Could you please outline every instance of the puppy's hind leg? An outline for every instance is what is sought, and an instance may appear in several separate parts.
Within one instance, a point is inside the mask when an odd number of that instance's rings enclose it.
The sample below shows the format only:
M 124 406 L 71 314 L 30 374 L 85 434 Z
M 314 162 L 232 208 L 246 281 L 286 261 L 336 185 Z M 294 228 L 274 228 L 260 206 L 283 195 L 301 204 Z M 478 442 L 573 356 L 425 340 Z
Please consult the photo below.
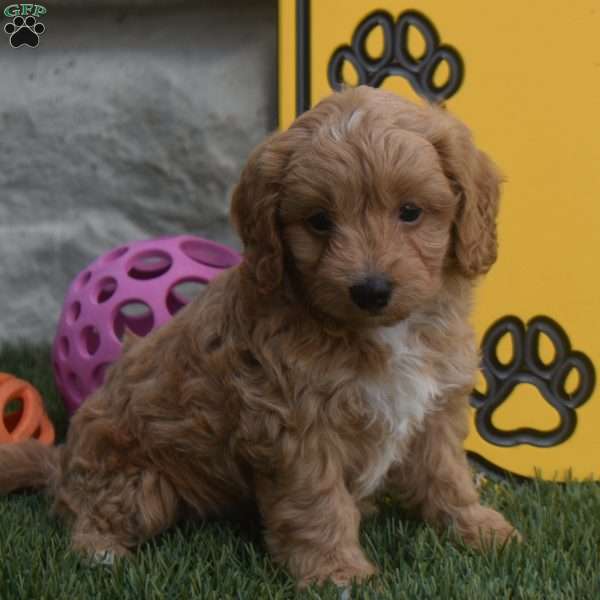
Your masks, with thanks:
M 75 519 L 73 524 L 71 545 L 74 550 L 87 556 L 98 563 L 111 564 L 115 557 L 127 555 L 131 549 L 175 524 L 179 510 L 179 499 L 173 487 L 163 476 L 152 471 L 141 470 L 135 473 L 119 474 L 106 481 L 95 481 L 96 493 L 88 485 L 84 496 L 79 497 L 75 508 L 73 495 L 61 494 L 58 499 L 58 503 L 68 504 L 71 512 L 75 512 Z

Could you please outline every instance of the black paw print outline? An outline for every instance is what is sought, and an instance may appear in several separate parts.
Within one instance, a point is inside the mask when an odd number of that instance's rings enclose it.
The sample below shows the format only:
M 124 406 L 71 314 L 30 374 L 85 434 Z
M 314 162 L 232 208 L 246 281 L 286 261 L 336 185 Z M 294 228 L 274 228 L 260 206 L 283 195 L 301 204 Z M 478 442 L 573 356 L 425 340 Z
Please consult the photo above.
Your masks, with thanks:
M 470 402 L 476 410 L 475 422 L 478 433 L 486 440 L 496 445 L 508 447 L 523 444 L 544 447 L 557 445 L 569 439 L 575 430 L 577 423 L 576 409 L 589 399 L 595 387 L 595 372 L 593 364 L 584 353 L 572 350 L 568 336 L 557 322 L 546 316 L 538 316 L 530 320 L 526 326 L 517 316 L 506 316 L 495 322 L 487 331 L 482 341 L 482 369 L 487 387 L 485 394 L 474 389 Z M 517 386 L 525 382 L 536 387 L 544 398 L 560 415 L 560 423 L 549 432 L 526 427 L 509 430 L 500 430 L 492 422 L 493 413 L 510 395 Z M 511 360 L 507 363 L 501 362 L 497 353 L 498 345 L 502 337 L 507 334 L 511 336 L 513 352 Z M 542 334 L 546 335 L 553 345 L 555 355 L 550 363 L 544 363 L 540 356 L 540 338 Z M 579 376 L 577 388 L 570 394 L 566 389 L 566 379 L 574 368 Z
M 45 30 L 45 26 L 34 17 L 30 15 L 25 18 L 17 15 L 12 22 L 7 23 L 4 27 L 4 31 L 10 35 L 10 45 L 14 48 L 24 45 L 35 47 L 39 44 L 39 36 L 43 34 Z
M 391 14 L 386 11 L 379 10 L 370 14 L 358 25 L 353 34 L 351 45 L 344 45 L 335 50 L 328 64 L 328 80 L 332 89 L 339 91 L 344 87 L 345 83 L 342 76 L 342 68 L 345 61 L 351 63 L 357 73 L 358 85 L 369 85 L 377 88 L 390 76 L 400 76 L 408 80 L 415 92 L 435 103 L 441 103 L 455 94 L 463 81 L 464 67 L 461 57 L 454 48 L 446 44 L 440 44 L 440 37 L 433 23 L 423 14 L 414 10 L 408 10 L 400 14 L 395 24 Z M 370 57 L 366 47 L 366 41 L 369 35 L 377 27 L 381 27 L 383 35 L 383 54 L 377 58 Z M 410 26 L 418 29 L 425 42 L 425 53 L 420 57 L 414 57 L 408 47 L 408 35 Z M 434 76 L 437 69 L 444 60 L 448 63 L 449 77 L 442 85 L 435 85 Z

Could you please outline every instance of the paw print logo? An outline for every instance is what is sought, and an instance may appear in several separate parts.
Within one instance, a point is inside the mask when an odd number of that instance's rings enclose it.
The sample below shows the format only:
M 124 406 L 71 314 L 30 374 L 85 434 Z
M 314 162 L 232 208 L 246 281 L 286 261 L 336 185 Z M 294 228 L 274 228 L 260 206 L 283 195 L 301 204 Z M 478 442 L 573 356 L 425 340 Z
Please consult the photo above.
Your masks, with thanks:
M 16 48 L 25 45 L 32 47 L 36 47 L 39 42 L 39 36 L 43 34 L 45 30 L 45 26 L 34 17 L 30 15 L 24 19 L 22 16 L 17 16 L 10 22 L 5 25 L 4 31 L 11 36 L 10 41 L 11 47 Z
M 416 93 L 436 103 L 443 102 L 455 94 L 462 83 L 464 70 L 462 59 L 456 50 L 448 45 L 440 44 L 440 38 L 434 26 L 425 15 L 413 10 L 404 11 L 395 22 L 388 12 L 381 10 L 370 14 L 359 24 L 354 32 L 351 44 L 339 47 L 331 57 L 328 67 L 328 80 L 332 89 L 339 90 L 348 83 L 343 79 L 343 67 L 346 62 L 350 63 L 357 75 L 358 85 L 369 85 L 377 88 L 389 77 L 399 76 L 406 79 Z M 383 50 L 380 56 L 372 57 L 367 50 L 367 38 L 377 28 L 381 28 L 383 39 Z M 414 27 L 421 35 L 425 43 L 425 52 L 420 56 L 414 56 L 409 49 L 409 30 Z M 448 76 L 444 82 L 436 84 L 435 75 L 443 61 L 448 65 Z
M 569 439 L 575 430 L 577 423 L 576 409 L 589 399 L 595 386 L 595 373 L 593 365 L 589 358 L 581 352 L 572 350 L 568 337 L 559 324 L 547 317 L 539 316 L 530 320 L 526 327 L 521 320 L 513 316 L 507 316 L 494 323 L 485 335 L 482 343 L 483 359 L 483 373 L 487 386 L 485 394 L 475 390 L 471 398 L 471 404 L 476 410 L 475 422 L 478 432 L 483 439 L 500 446 L 512 446 L 523 444 L 544 447 L 557 445 Z M 509 430 L 500 430 L 492 423 L 493 414 L 507 399 L 519 384 L 532 384 L 542 396 L 560 415 L 560 424 L 550 431 L 542 431 L 527 427 Z M 509 362 L 502 362 L 498 355 L 498 346 L 504 335 L 509 335 L 512 342 L 512 357 Z M 553 348 L 554 356 L 550 362 L 543 362 L 540 351 L 540 337 L 546 335 Z M 578 381 L 576 389 L 567 392 L 567 379 L 574 370 Z

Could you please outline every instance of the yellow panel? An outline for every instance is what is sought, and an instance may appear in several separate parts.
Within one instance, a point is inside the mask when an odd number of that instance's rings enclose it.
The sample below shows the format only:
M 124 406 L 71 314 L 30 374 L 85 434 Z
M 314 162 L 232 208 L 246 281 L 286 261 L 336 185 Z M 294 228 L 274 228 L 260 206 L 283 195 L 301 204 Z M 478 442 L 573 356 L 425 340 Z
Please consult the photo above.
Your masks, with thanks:
M 430 23 L 439 35 L 438 43 L 457 53 L 464 74 L 456 93 L 444 99 L 447 107 L 472 127 L 478 145 L 490 153 L 507 176 L 499 224 L 500 258 L 478 292 L 475 326 L 482 338 L 494 325 L 521 328 L 515 343 L 525 347 L 529 339 L 532 354 L 503 369 L 500 349 L 500 374 L 474 402 L 472 430 L 466 447 L 498 468 L 529 477 L 538 469 L 544 478 L 564 479 L 569 471 L 577 478 L 600 477 L 600 394 L 594 387 L 594 367 L 600 360 L 600 278 L 598 274 L 600 215 L 600 0 L 574 0 L 563 2 L 509 0 L 499 3 L 464 0 L 416 0 L 408 4 L 394 0 L 280 0 L 280 125 L 287 128 L 298 112 L 332 92 L 327 73 L 331 58 L 345 46 L 350 47 L 357 26 L 376 11 L 396 27 L 400 16 L 415 9 L 418 23 Z M 395 64 L 394 52 L 386 60 L 383 27 L 377 24 L 365 39 L 364 47 L 372 63 L 381 57 L 379 72 Z M 421 83 L 426 62 L 411 83 L 401 75 L 385 79 L 381 86 L 415 98 L 433 93 Z M 422 31 L 409 27 L 403 37 L 396 34 L 393 40 L 416 60 L 429 50 Z M 485 434 L 482 417 L 496 402 L 499 413 L 489 418 L 499 436 Z M 433 84 L 440 86 L 451 70 L 447 61 L 433 77 Z M 577 363 L 563 386 L 555 384 L 562 368 L 566 379 L 569 362 Z M 544 333 L 537 344 L 532 333 L 538 325 Z M 578 382 L 589 387 L 573 398 Z M 352 71 L 352 65 L 344 64 L 342 75 Z M 548 402 L 545 412 L 539 408 L 542 400 Z M 487 358 L 496 350 L 492 343 Z
M 511 430 L 526 426 L 533 428 L 542 432 L 550 431 L 560 425 L 560 414 L 547 403 L 535 386 L 529 383 L 524 383 L 516 387 L 504 403 L 503 403 L 493 412 L 492 423 L 501 430 Z M 520 410 L 520 406 L 528 406 L 527 422 L 523 423 L 523 416 Z

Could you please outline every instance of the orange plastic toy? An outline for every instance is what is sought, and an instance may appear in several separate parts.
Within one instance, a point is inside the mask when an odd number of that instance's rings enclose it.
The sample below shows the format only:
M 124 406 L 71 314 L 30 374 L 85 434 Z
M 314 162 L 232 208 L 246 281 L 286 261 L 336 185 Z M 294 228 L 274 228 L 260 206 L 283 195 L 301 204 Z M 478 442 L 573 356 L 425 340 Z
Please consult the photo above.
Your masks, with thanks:
M 34 438 L 47 445 L 51 445 L 55 437 L 54 429 L 45 412 L 43 403 L 37 390 L 29 383 L 6 373 L 0 373 L 0 443 L 12 443 Z M 6 413 L 7 406 L 14 401 L 20 401 L 20 406 L 13 412 Z

